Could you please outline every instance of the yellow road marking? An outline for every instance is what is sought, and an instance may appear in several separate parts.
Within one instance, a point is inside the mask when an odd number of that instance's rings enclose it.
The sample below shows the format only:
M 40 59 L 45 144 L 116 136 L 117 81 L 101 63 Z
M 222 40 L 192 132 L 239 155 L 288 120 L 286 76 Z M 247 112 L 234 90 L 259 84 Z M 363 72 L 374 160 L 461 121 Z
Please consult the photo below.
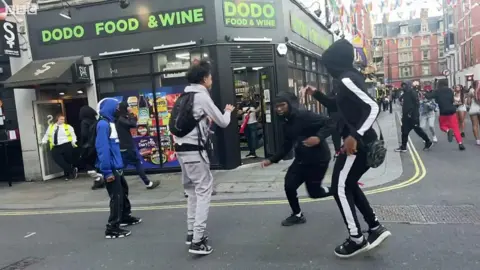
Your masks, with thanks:
M 365 194 L 375 194 L 400 189 L 419 182 L 426 176 L 426 168 L 410 138 L 407 145 L 413 163 L 415 172 L 413 176 L 403 182 L 393 185 L 374 189 L 365 191 Z M 19 216 L 40 215 L 63 214 L 83 213 L 102 212 L 108 212 L 110 208 L 84 208 L 80 209 L 73 209 L 55 210 L 56 209 L 35 210 L 0 211 L 0 216 Z M 212 202 L 210 207 L 221 207 L 244 206 L 257 206 L 274 205 L 287 204 L 288 200 L 259 200 L 257 201 Z M 162 210 L 186 208 L 186 204 L 175 204 L 173 205 L 162 205 L 152 206 L 134 207 L 133 211 L 141 211 Z M 300 199 L 300 202 L 315 202 L 320 201 L 331 200 L 334 198 L 328 197 L 330 198 L 316 199 L 312 199 L 308 198 Z

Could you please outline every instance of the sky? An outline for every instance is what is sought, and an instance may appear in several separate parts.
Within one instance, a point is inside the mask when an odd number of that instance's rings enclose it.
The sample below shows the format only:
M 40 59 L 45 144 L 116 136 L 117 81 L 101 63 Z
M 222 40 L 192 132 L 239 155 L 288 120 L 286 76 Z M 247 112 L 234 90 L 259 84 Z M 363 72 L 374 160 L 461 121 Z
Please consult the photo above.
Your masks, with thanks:
M 409 20 L 411 15 L 414 15 L 413 18 L 419 18 L 421 8 L 429 8 L 429 16 L 442 16 L 441 1 L 443 0 L 388 0 L 388 2 L 392 4 L 398 1 L 402 3 L 400 7 L 392 11 L 390 9 L 384 8 L 384 12 L 389 12 L 389 21 Z M 380 8 L 382 3 L 388 3 L 384 0 L 364 0 L 364 3 L 373 2 L 372 17 L 372 26 L 376 23 L 381 23 L 383 15 Z M 325 23 L 326 19 L 325 13 L 324 0 L 298 0 L 313 12 L 315 10 L 320 6 L 317 2 L 321 3 L 322 14 L 320 17 L 320 22 Z M 350 10 L 350 6 L 354 0 L 336 0 L 338 7 L 342 2 L 346 10 Z M 334 31 L 341 28 L 340 23 L 335 23 L 330 30 Z M 352 38 L 351 34 L 346 32 L 344 28 L 346 38 L 350 40 Z

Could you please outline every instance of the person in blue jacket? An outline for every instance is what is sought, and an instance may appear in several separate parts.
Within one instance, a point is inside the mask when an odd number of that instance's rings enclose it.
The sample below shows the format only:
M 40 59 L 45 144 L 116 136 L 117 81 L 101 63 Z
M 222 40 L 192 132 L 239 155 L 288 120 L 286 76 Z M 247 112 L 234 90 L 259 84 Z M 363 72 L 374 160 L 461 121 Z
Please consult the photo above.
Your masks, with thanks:
M 110 199 L 110 215 L 106 226 L 105 237 L 108 239 L 122 238 L 130 235 L 130 231 L 120 228 L 122 227 L 141 223 L 141 219 L 131 216 L 131 206 L 128 197 L 128 185 L 124 177 L 122 170 L 124 166 L 121 155 L 118 134 L 115 127 L 114 121 L 114 117 L 118 109 L 119 102 L 115 99 L 107 98 L 99 101 L 99 112 L 100 118 L 96 127 L 96 137 L 95 146 L 97 153 L 97 167 L 102 174 L 105 180 L 107 189 Z

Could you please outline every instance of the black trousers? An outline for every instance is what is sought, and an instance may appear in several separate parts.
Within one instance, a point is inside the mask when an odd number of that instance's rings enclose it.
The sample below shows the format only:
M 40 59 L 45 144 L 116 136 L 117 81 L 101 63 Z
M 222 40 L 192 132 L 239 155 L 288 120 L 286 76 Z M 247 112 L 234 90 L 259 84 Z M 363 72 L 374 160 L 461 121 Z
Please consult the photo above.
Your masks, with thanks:
M 422 138 L 425 142 L 429 142 L 430 140 L 428 136 L 423 129 L 419 126 L 419 122 L 414 119 L 407 117 L 402 117 L 402 125 L 401 130 L 402 134 L 401 139 L 402 139 L 401 146 L 402 148 L 406 148 L 409 134 L 413 129 L 417 135 Z
M 52 155 L 53 159 L 57 165 L 61 167 L 64 170 L 65 176 L 71 176 L 71 175 L 73 171 L 73 164 L 74 160 L 73 156 L 73 152 L 74 148 L 70 142 L 59 145 L 54 146 L 51 151 L 52 151 Z
M 131 214 L 131 205 L 128 196 L 129 190 L 128 185 L 123 175 L 123 171 L 118 170 L 114 170 L 114 174 L 115 180 L 111 182 L 106 182 L 106 188 L 108 192 L 110 199 L 110 215 L 108 221 L 107 228 L 118 228 L 122 220 L 127 217 Z
M 334 147 L 335 152 L 338 153 L 340 152 L 342 144 L 342 139 L 340 134 L 336 129 L 332 131 L 332 139 Z
M 140 177 L 144 183 L 146 185 L 150 184 L 150 181 L 147 176 L 144 169 L 141 158 L 136 150 L 126 150 L 121 152 L 122 158 L 124 164 L 124 168 L 125 168 L 129 165 L 135 166 L 137 172 Z
M 294 161 L 290 167 L 289 167 L 285 177 L 285 182 L 284 186 L 286 195 L 293 213 L 293 214 L 297 214 L 301 212 L 299 201 L 297 195 L 297 190 L 304 182 L 308 193 L 311 198 L 320 198 L 330 196 L 330 193 L 326 193 L 322 186 L 323 179 L 325 175 L 328 168 L 328 163 L 320 164 L 300 164 Z
M 366 152 L 359 150 L 356 155 L 347 156 L 346 154 L 341 154 L 336 160 L 332 176 L 332 182 L 331 191 L 339 208 L 350 235 L 358 237 L 362 234 L 360 224 L 357 217 L 356 208 L 361 212 L 366 222 L 370 228 L 376 227 L 379 223 L 365 195 L 357 183 L 360 179 L 369 168 L 367 165 Z
M 96 153 L 93 148 L 82 148 L 81 151 L 80 157 L 80 161 L 85 165 L 85 169 L 88 171 L 91 171 L 96 170 L 95 165 L 97 157 Z

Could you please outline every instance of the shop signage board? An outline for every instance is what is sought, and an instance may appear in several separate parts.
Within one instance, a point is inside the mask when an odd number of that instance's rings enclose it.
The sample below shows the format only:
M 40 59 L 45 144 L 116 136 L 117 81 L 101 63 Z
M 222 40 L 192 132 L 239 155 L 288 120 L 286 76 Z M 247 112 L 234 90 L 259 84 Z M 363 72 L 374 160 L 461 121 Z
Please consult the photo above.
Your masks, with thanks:
M 64 42 L 84 40 L 107 37 L 151 31 L 180 27 L 197 25 L 206 23 L 205 7 L 200 6 L 176 10 L 164 11 L 160 11 L 147 14 L 141 14 L 133 16 L 116 18 L 98 21 L 75 24 L 42 29 L 38 33 L 42 44 L 46 45 Z
M 227 27 L 254 28 L 276 28 L 277 24 L 276 16 L 277 16 L 274 2 L 247 1 L 223 0 L 223 11 L 224 25 Z
M 74 68 L 75 80 L 77 82 L 85 82 L 90 80 L 89 72 L 89 68 L 87 65 L 83 64 L 76 64 L 71 67 Z
M 11 57 L 21 57 L 19 41 L 19 38 L 17 28 L 17 24 L 12 22 L 6 21 L 4 21 L 0 24 L 2 24 L 1 30 L 2 38 L 2 42 L 1 44 L 4 55 L 7 55 Z
M 332 43 L 332 38 L 330 34 L 322 29 L 318 26 L 312 26 L 305 22 L 297 16 L 292 12 L 290 12 L 290 26 L 292 31 L 316 46 L 324 50 L 326 50 Z

